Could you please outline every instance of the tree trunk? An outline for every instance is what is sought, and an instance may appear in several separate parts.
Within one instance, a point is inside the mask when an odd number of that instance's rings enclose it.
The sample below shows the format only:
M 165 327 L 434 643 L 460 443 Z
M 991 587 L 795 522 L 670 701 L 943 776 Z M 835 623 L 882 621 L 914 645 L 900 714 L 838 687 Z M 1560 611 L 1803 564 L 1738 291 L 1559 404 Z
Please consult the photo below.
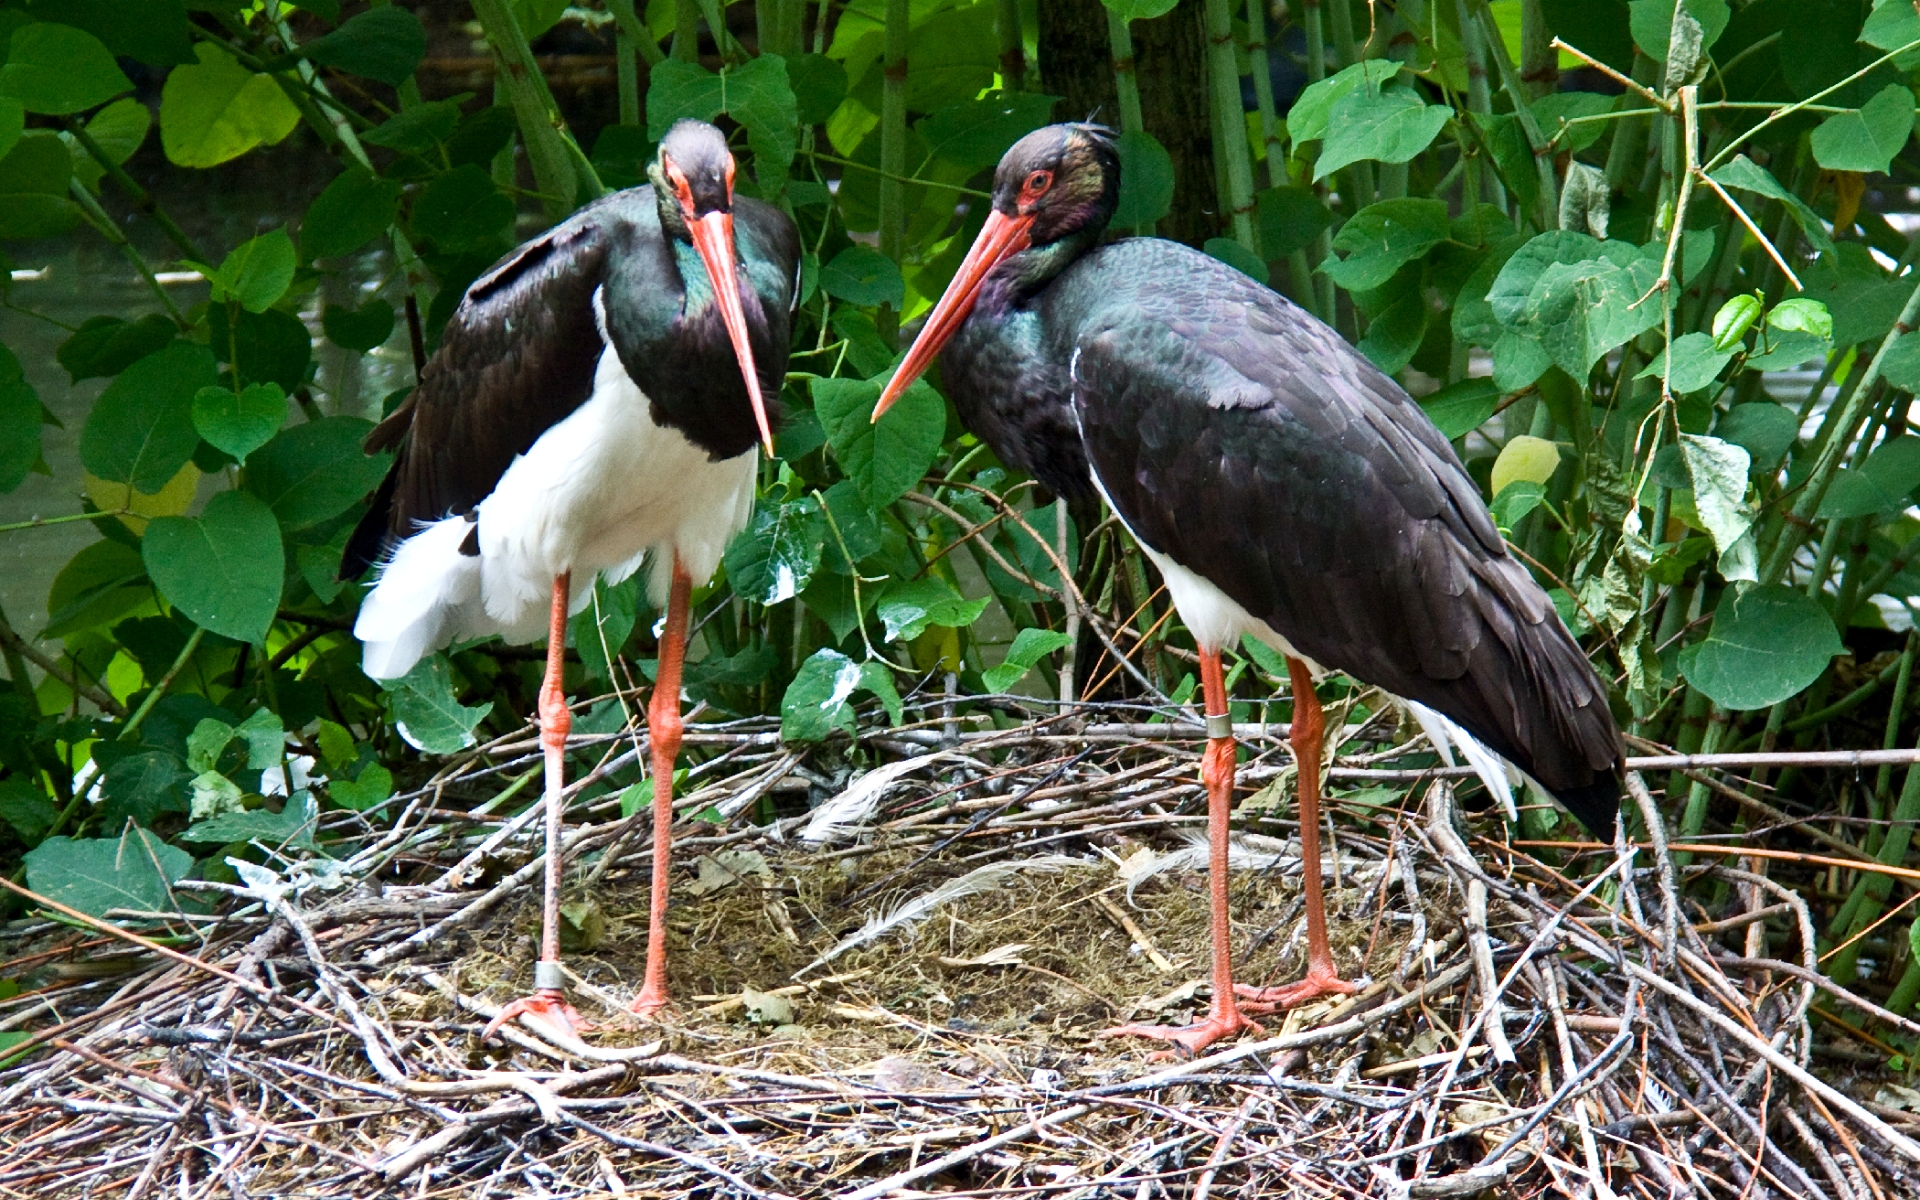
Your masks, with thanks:
M 1166 16 L 1131 23 L 1145 127 L 1171 155 L 1176 183 L 1172 211 L 1157 224 L 1160 235 L 1197 247 L 1225 227 L 1216 200 L 1213 136 L 1208 106 L 1202 0 L 1184 0 Z M 1038 51 L 1041 88 L 1064 99 L 1057 115 L 1068 120 L 1094 119 L 1118 125 L 1118 102 L 1106 15 L 1100 0 L 1047 0 L 1039 6 Z

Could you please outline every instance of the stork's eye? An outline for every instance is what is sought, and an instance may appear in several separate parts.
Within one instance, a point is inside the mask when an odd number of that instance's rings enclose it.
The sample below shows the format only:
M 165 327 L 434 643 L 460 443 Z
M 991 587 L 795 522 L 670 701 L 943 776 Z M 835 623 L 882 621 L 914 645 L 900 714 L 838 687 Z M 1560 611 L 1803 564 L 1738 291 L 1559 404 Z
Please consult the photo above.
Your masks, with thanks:
M 1031 173 L 1026 181 L 1024 190 L 1031 196 L 1037 196 L 1045 192 L 1051 185 L 1053 178 L 1051 171 L 1039 170 Z

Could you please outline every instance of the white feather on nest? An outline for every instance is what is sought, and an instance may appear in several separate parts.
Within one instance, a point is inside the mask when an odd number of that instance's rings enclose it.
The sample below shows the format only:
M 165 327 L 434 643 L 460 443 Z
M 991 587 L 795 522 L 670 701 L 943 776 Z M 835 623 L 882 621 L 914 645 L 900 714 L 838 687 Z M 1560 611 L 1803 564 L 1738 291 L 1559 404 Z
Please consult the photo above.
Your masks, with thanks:
M 1302 864 L 1297 841 L 1243 832 L 1229 837 L 1228 871 L 1263 870 L 1274 868 L 1297 868 Z M 1180 870 L 1208 870 L 1209 846 L 1207 833 L 1197 829 L 1181 829 L 1176 832 L 1188 845 L 1125 872 L 1127 901 L 1131 904 L 1135 889 L 1143 882 L 1163 873 Z M 1343 854 L 1339 865 L 1346 879 L 1363 886 L 1376 882 L 1385 864 L 1380 860 L 1357 860 Z M 1323 875 L 1333 870 L 1331 856 L 1323 852 L 1321 867 Z
M 967 897 L 997 888 L 1022 871 L 1055 872 L 1067 867 L 1087 865 L 1081 860 L 1068 855 L 1043 855 L 1023 860 L 985 865 L 948 882 L 925 894 L 883 913 L 876 913 L 856 932 L 843 939 L 795 974 L 795 978 L 826 963 L 848 951 L 873 942 L 881 937 L 925 918 L 941 907 Z
M 886 790 L 904 776 L 940 760 L 965 757 L 952 751 L 943 750 L 884 765 L 867 772 L 848 786 L 845 790 L 816 809 L 799 835 L 800 842 L 810 847 L 817 847 L 839 838 L 851 837 L 872 820 L 879 810 L 882 797 Z

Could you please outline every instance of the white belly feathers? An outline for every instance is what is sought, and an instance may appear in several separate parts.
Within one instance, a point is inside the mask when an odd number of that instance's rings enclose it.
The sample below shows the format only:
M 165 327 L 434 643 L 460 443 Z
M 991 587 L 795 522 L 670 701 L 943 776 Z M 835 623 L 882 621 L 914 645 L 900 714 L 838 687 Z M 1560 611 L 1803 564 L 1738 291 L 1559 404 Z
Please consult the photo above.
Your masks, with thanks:
M 454 516 L 427 525 L 396 548 L 362 607 L 354 632 L 365 644 L 364 670 L 375 679 L 403 676 L 423 655 L 454 640 L 498 634 L 511 642 L 530 642 L 545 635 L 554 577 L 571 570 L 575 613 L 589 601 L 595 573 L 614 583 L 632 574 L 651 553 L 649 591 L 655 607 L 664 607 L 675 553 L 697 584 L 712 577 L 732 536 L 751 519 L 758 450 L 716 462 L 678 431 L 653 423 L 649 402 L 609 348 L 601 354 L 591 397 L 511 464 L 495 488 L 477 507 L 479 557 L 459 554 L 459 545 L 474 528 L 468 517 Z

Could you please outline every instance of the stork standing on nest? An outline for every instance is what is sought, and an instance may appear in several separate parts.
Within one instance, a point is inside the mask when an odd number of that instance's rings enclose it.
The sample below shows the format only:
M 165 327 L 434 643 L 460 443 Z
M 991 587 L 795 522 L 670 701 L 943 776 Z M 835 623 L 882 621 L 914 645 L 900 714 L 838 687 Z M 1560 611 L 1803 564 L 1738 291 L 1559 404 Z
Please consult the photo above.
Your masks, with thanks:
M 1404 391 L 1320 321 L 1238 271 L 1185 246 L 1149 237 L 1101 243 L 1118 196 L 1119 164 L 1107 131 L 1091 125 L 1054 125 L 1022 138 L 999 163 L 984 227 L 876 406 L 875 421 L 944 348 L 943 382 L 964 420 L 1006 460 L 1064 496 L 1096 488 L 1157 566 L 1199 650 L 1208 737 L 1202 772 L 1208 790 L 1213 993 L 1208 1018 L 1185 1028 L 1129 1025 L 1109 1032 L 1167 1039 L 1191 1052 L 1256 1025 L 1247 1015 L 1354 990 L 1334 966 L 1326 932 L 1318 840 L 1323 717 L 1312 680 L 1331 667 L 1403 699 L 1444 754 L 1457 745 L 1497 793 L 1506 794 L 1508 763 L 1542 786 L 1598 835 L 1612 835 L 1623 750 L 1602 686 L 1538 583 L 1513 559 L 1454 449 Z M 1231 971 L 1226 876 L 1235 750 L 1220 654 L 1248 634 L 1286 655 L 1292 689 L 1308 943 L 1306 979 L 1286 988 L 1235 987 Z
M 750 520 L 759 445 L 772 453 L 799 261 L 797 230 L 782 211 L 734 193 L 735 163 L 721 132 L 706 123 L 682 120 L 669 131 L 649 169 L 651 185 L 607 195 L 508 255 L 470 286 L 412 395 L 367 439 L 369 452 L 398 446 L 397 458 L 347 547 L 341 575 L 354 578 L 378 563 L 378 580 L 355 622 L 367 674 L 380 680 L 404 676 L 422 656 L 452 641 L 497 634 L 514 643 L 548 637 L 547 667 L 538 705 L 545 762 L 546 861 L 542 948 L 532 996 L 510 1003 L 493 1025 L 525 1012 L 573 1027 L 559 963 L 558 912 L 564 748 L 571 721 L 562 679 L 567 618 L 590 602 L 594 577 L 624 580 L 650 555 L 649 591 L 666 616 L 648 719 L 655 790 L 650 922 L 645 977 L 633 1011 L 648 1016 L 666 1006 L 665 937 L 673 771 L 681 736 L 680 687 L 690 587 L 716 570 L 728 540 Z

